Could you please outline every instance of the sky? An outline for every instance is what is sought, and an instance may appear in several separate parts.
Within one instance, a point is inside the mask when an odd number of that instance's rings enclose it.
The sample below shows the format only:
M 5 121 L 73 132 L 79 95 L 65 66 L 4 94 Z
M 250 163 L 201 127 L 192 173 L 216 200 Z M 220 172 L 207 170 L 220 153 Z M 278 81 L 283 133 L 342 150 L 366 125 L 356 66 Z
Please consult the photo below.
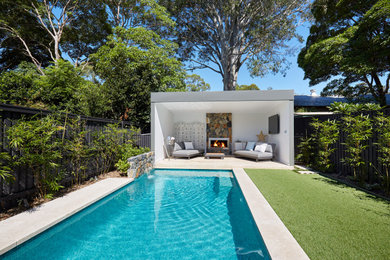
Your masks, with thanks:
M 326 85 L 326 83 L 321 83 L 312 87 L 309 87 L 309 80 L 304 80 L 304 71 L 298 67 L 297 60 L 298 54 L 300 49 L 305 46 L 306 40 L 309 34 L 309 24 L 305 24 L 297 28 L 298 33 L 303 36 L 304 42 L 300 43 L 296 40 L 290 41 L 288 45 L 297 49 L 296 54 L 288 58 L 288 60 L 291 64 L 289 69 L 285 77 L 280 73 L 275 75 L 271 73 L 262 78 L 258 77 L 252 78 L 245 65 L 242 66 L 238 75 L 238 85 L 249 85 L 253 83 L 257 85 L 261 90 L 265 90 L 270 87 L 275 90 L 293 89 L 297 95 L 310 95 L 310 89 L 315 89 L 318 95 Z M 219 74 L 214 72 L 209 69 L 203 69 L 199 70 L 195 70 L 187 73 L 191 74 L 192 73 L 200 75 L 211 87 L 211 91 L 222 91 L 223 87 L 222 78 Z

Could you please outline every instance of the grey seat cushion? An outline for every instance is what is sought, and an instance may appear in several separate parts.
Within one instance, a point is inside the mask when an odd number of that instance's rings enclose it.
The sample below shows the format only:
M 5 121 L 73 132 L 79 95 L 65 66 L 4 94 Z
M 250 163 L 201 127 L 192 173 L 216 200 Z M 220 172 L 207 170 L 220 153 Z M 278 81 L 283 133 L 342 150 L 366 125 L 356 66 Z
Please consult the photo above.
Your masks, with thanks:
M 269 160 L 273 158 L 273 153 L 269 152 L 265 152 L 263 153 L 255 151 L 240 150 L 240 151 L 233 152 L 235 153 L 233 154 L 240 157 L 253 158 L 251 159 L 262 160 Z
M 177 157 L 189 157 L 187 158 L 198 155 L 201 153 L 197 150 L 177 150 L 179 151 L 174 151 L 172 154 L 172 156 Z

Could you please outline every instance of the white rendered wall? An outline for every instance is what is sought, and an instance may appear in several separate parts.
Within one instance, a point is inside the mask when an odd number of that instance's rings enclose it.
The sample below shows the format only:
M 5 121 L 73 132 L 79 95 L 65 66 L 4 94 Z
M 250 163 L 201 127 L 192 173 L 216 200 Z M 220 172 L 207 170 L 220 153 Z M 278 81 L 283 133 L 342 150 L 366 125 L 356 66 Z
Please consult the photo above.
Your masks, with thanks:
M 294 161 L 293 136 L 294 135 L 293 128 L 293 101 L 287 101 L 275 109 L 275 113 L 270 114 L 269 117 L 275 114 L 279 114 L 280 118 L 280 130 L 279 134 L 271 134 L 273 135 L 268 134 L 268 142 L 276 144 L 276 160 L 285 164 L 290 165 L 294 165 Z
M 169 136 L 173 136 L 173 119 L 172 114 L 170 111 L 160 104 L 152 104 L 151 111 L 151 121 L 152 149 L 155 153 L 155 162 L 159 161 L 165 158 L 164 143 L 165 139 Z
M 268 114 L 254 113 L 236 113 L 232 112 L 232 138 L 233 142 L 238 140 L 243 141 L 257 141 L 257 136 L 262 130 L 265 135 L 268 133 Z
M 192 112 L 184 111 L 174 111 L 176 112 L 172 112 L 173 116 L 173 122 L 175 123 L 179 122 L 190 123 L 198 122 L 206 124 L 206 113 L 202 111 L 196 111 Z

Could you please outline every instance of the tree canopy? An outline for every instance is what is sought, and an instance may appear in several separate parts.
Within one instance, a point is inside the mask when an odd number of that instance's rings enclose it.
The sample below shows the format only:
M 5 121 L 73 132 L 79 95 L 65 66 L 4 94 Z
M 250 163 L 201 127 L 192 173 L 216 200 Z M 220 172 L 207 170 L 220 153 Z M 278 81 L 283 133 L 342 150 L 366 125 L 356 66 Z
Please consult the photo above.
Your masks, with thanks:
M 258 86 L 255 84 L 253 83 L 249 85 L 238 85 L 236 86 L 236 90 L 260 90 Z
M 305 79 L 310 79 L 310 86 L 326 81 L 331 80 L 322 94 L 327 95 L 331 94 L 344 96 L 352 98 L 370 94 L 382 105 L 386 105 L 385 94 L 389 92 L 390 70 L 390 2 L 386 0 L 373 1 L 369 0 L 358 1 L 348 0 L 316 0 L 313 4 L 312 11 L 315 21 L 310 30 L 310 35 L 307 40 L 306 47 L 301 50 L 298 59 L 298 65 L 305 70 Z
M 161 39 L 159 35 L 152 31 L 141 27 L 125 29 L 121 27 L 117 27 L 113 35 L 109 36 L 106 44 L 100 48 L 96 54 L 92 55 L 92 61 L 95 66 L 95 71 L 102 80 L 112 109 L 112 115 L 115 119 L 119 117 L 133 122 L 139 127 L 145 129 L 149 124 L 150 120 L 149 116 L 150 110 L 150 92 L 167 91 L 184 91 L 185 87 L 183 82 L 185 74 L 181 63 L 174 57 L 176 45 L 169 41 Z
M 180 45 L 180 56 L 191 63 L 192 68 L 207 68 L 221 75 L 223 79 L 224 90 L 234 90 L 237 83 L 237 75 L 242 65 L 246 63 L 252 76 L 262 76 L 269 72 L 278 73 L 286 62 L 285 56 L 287 47 L 286 42 L 298 36 L 295 30 L 301 19 L 305 17 L 306 11 L 309 1 L 305 0 L 251 0 L 247 1 L 229 0 L 218 0 L 214 1 L 202 0 L 162 0 L 161 3 L 172 13 L 177 24 L 177 40 Z
M 176 57 L 177 45 L 170 41 L 175 24 L 164 7 L 159 5 L 156 0 L 96 0 L 58 0 L 54 1 L 48 0 L 5 0 L 0 3 L 0 16 L 0 102 L 54 110 L 64 110 L 74 113 L 132 121 L 135 125 L 146 129 L 149 123 L 150 91 L 185 91 L 185 74 L 182 64 Z
M 196 92 L 201 91 L 205 91 L 210 90 L 210 86 L 209 84 L 205 82 L 203 78 L 196 74 L 190 74 L 192 75 L 187 75 L 186 79 L 185 77 L 186 91 L 189 91 Z

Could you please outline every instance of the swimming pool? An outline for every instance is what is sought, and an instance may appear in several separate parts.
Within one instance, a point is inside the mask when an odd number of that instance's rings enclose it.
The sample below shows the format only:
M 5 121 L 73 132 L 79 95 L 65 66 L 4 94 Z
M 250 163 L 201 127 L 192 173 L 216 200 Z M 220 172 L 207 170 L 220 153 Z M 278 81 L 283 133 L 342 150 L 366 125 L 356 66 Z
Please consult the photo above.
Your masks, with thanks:
M 245 200 L 237 183 L 233 176 L 231 171 L 213 170 L 172 170 L 154 169 L 150 175 L 145 175 L 135 181 L 51 228 L 0 257 L 6 259 L 169 259 L 270 259 L 269 254 L 255 224 Z

